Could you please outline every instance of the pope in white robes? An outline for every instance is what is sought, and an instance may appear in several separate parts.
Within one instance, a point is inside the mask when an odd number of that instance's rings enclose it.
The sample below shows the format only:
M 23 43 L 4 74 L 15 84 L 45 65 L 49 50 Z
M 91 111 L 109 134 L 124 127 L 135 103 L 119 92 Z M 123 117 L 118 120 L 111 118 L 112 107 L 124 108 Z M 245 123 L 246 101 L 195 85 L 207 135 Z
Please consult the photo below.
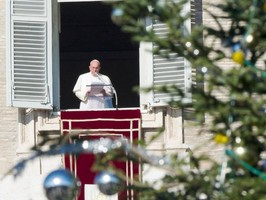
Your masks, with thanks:
M 113 89 L 111 81 L 108 76 L 99 73 L 99 72 L 101 68 L 100 63 L 99 61 L 95 59 L 90 62 L 90 64 L 89 68 L 90 72 L 82 74 L 79 76 L 75 85 L 73 91 L 75 94 L 80 100 L 80 109 L 84 110 L 88 109 L 93 110 L 91 109 L 96 109 L 113 108 L 112 103 Z

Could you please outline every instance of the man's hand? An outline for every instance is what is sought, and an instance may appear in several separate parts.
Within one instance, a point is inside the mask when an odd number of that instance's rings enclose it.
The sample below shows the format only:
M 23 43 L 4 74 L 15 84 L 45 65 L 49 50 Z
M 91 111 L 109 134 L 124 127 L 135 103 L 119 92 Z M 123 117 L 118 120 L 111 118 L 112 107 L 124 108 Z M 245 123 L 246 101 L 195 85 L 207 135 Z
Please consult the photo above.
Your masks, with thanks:
M 87 95 L 89 95 L 91 90 L 91 87 L 87 87 Z
M 103 89 L 100 93 L 104 96 L 106 96 L 106 91 Z

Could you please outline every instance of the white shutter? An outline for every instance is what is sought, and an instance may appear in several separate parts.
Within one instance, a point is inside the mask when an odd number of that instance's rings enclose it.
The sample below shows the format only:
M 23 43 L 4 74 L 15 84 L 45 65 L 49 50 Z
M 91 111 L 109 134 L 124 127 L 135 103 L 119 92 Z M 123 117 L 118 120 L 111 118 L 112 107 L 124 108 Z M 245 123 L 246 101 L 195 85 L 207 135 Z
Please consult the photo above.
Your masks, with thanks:
M 179 88 L 183 90 L 187 98 L 184 100 L 191 102 L 191 95 L 190 91 L 191 85 L 191 66 L 185 58 L 180 56 L 176 54 L 171 54 L 169 59 L 158 55 L 150 53 L 157 47 L 153 45 L 155 44 L 142 42 L 140 44 L 140 87 L 144 88 L 169 84 L 170 85 L 175 85 Z M 140 104 L 143 109 L 145 109 L 151 106 L 163 106 L 168 105 L 167 102 L 172 98 L 166 93 L 160 93 L 154 90 L 148 93 L 140 92 Z M 161 37 L 166 37 L 168 30 L 165 24 L 157 21 L 153 22 L 149 19 L 146 19 L 146 26 L 147 30 L 151 29 L 155 30 L 156 34 Z M 188 2 L 185 7 L 183 12 L 185 13 L 190 11 L 190 2 Z M 189 19 L 184 25 L 190 33 L 190 28 L 191 24 Z
M 8 60 L 8 84 L 9 105 L 16 107 L 47 109 L 52 109 L 53 105 L 52 64 L 52 27 L 51 23 L 52 15 L 52 9 L 51 0 L 11 0 L 9 5 L 10 17 L 9 32 L 10 40 L 8 46 L 8 52 L 10 60 Z
M 202 0 L 192 0 L 190 1 L 191 11 L 191 28 L 193 31 L 194 26 L 197 25 L 202 24 Z M 200 69 L 196 68 L 196 66 L 195 65 L 192 69 L 192 83 L 194 86 L 195 87 L 204 87 L 203 82 L 198 80 L 197 77 L 197 73 L 202 73 Z M 202 37 L 202 41 L 203 39 L 203 37 L 201 36 L 200 35 L 198 39 L 200 39 L 200 37 Z M 199 66 L 200 68 L 202 67 L 200 66 Z
M 157 87 L 160 86 L 175 85 L 184 92 L 188 97 L 188 89 L 190 85 L 190 73 L 191 69 L 184 57 L 179 56 L 178 54 L 173 53 L 167 55 L 170 57 L 163 57 L 159 55 L 153 55 L 153 86 Z M 172 97 L 166 93 L 159 92 L 155 90 L 153 93 L 153 103 L 164 104 L 170 101 Z M 167 37 L 168 30 L 165 24 L 158 22 L 153 22 L 152 26 L 157 35 L 161 38 Z M 152 48 L 157 48 L 154 44 Z M 178 99 L 178 95 L 177 97 L 176 101 Z
M 159 55 L 153 55 L 153 85 L 156 87 L 161 86 L 174 85 L 183 91 L 186 97 L 183 101 L 191 102 L 191 95 L 190 91 L 191 85 L 191 67 L 188 61 L 183 57 L 175 53 L 170 53 L 167 58 Z M 166 93 L 159 92 L 155 90 L 153 93 L 153 100 L 152 105 L 166 105 L 173 97 Z M 152 22 L 152 27 L 156 34 L 161 38 L 167 37 L 168 30 L 167 26 L 163 23 L 156 21 Z M 189 19 L 184 25 L 189 32 L 190 30 L 191 23 Z M 190 5 L 189 2 L 183 12 L 190 12 Z M 180 100 L 177 94 L 174 100 Z M 157 48 L 153 44 L 153 49 Z

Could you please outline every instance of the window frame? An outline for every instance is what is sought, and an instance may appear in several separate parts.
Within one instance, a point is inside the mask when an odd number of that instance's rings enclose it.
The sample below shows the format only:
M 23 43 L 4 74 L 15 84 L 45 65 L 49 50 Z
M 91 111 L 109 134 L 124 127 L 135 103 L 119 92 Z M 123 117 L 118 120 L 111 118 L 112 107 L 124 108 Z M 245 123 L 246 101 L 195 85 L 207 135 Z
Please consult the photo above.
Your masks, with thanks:
M 47 71 L 47 86 L 48 103 L 44 104 L 41 102 L 34 104 L 34 102 L 24 102 L 14 101 L 13 95 L 12 78 L 12 51 L 11 53 L 12 46 L 11 39 L 7 39 L 7 50 L 6 54 L 8 59 L 7 60 L 7 102 L 8 106 L 27 108 L 45 109 L 57 111 L 60 109 L 60 82 L 58 77 L 60 77 L 59 68 L 60 67 L 59 60 L 59 21 L 60 17 L 59 8 L 59 4 L 63 2 L 83 2 L 96 1 L 94 0 L 59 0 L 55 1 L 45 0 L 47 5 L 47 15 L 46 17 L 48 30 L 47 33 L 47 65 L 46 63 Z M 139 68 L 140 88 L 145 88 L 153 86 L 153 62 L 152 47 L 152 43 L 140 42 L 139 55 Z M 166 102 L 154 98 L 154 92 L 150 91 L 149 93 L 140 92 L 140 109 L 146 109 L 149 107 L 161 106 L 165 106 L 168 104 Z M 188 91 L 187 88 L 190 88 L 192 82 L 191 77 L 192 76 L 190 63 L 186 59 L 184 63 L 185 67 L 184 76 L 185 84 L 185 91 Z M 6 5 L 7 15 L 7 37 L 10 37 L 10 31 L 12 30 L 11 23 L 11 14 L 12 2 L 16 0 L 12 0 Z M 191 23 L 189 19 L 185 23 L 186 28 L 190 31 L 191 27 Z M 188 2 L 183 12 L 190 12 L 190 2 Z M 151 28 L 151 22 L 147 19 L 147 28 Z M 190 97 L 189 93 L 187 96 Z
M 154 64 L 153 66 L 154 59 L 152 54 L 153 46 L 152 42 L 141 42 L 140 45 L 140 88 L 150 88 L 155 85 L 154 84 Z M 168 104 L 167 100 L 164 98 L 159 99 L 154 96 L 156 96 L 155 91 L 151 90 L 148 92 L 140 92 L 140 104 L 141 108 L 146 109 L 150 109 L 153 107 L 158 107 L 167 106 Z M 190 92 L 190 90 L 192 83 L 192 69 L 190 64 L 185 58 L 184 60 L 184 90 L 186 97 L 184 100 L 186 102 L 191 102 L 192 100 L 192 96 Z M 191 31 L 191 19 L 187 19 L 184 25 L 188 31 L 189 34 Z M 184 13 L 190 12 L 191 8 L 190 1 L 188 1 L 184 8 Z M 152 22 L 151 20 L 147 18 L 146 21 L 146 29 L 148 30 L 152 28 Z

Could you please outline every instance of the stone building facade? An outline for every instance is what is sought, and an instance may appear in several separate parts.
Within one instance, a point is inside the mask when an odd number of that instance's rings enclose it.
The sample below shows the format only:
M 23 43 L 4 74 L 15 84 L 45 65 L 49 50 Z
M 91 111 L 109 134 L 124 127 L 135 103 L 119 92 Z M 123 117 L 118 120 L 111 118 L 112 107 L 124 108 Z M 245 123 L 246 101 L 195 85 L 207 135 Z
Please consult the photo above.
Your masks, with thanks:
M 7 38 L 9 34 L 7 27 L 7 5 L 12 1 L 8 0 L 0 0 L 0 71 L 0 82 L 2 86 L 0 90 L 0 116 L 1 120 L 0 127 L 0 176 L 4 176 L 11 167 L 19 160 L 29 156 L 33 152 L 29 149 L 38 143 L 41 134 L 45 134 L 53 136 L 60 135 L 60 111 L 53 112 L 41 109 L 25 108 L 20 108 L 7 106 L 7 74 L 8 74 L 6 65 L 8 59 L 7 48 Z M 192 121 L 188 120 L 184 120 L 181 110 L 177 109 L 173 109 L 163 106 L 155 106 L 148 110 L 144 108 L 140 105 L 142 116 L 142 133 L 147 138 L 151 137 L 158 129 L 164 126 L 165 130 L 161 137 L 152 143 L 147 149 L 156 153 L 157 152 L 175 152 L 184 153 L 188 148 L 192 150 L 198 146 L 199 142 L 205 143 L 211 136 L 207 135 L 198 136 L 196 128 L 191 125 Z M 46 200 L 45 196 L 43 192 L 42 185 L 44 177 L 52 170 L 63 166 L 61 155 L 53 158 L 42 158 L 29 163 L 24 173 L 15 179 L 11 174 L 7 175 L 4 179 L 0 181 L 0 200 L 11 200 L 15 199 L 24 200 L 36 199 L 41 200 Z M 222 150 L 218 147 L 213 148 L 212 143 L 207 143 L 209 144 L 201 148 L 201 152 L 209 152 L 210 156 L 217 156 Z M 213 23 L 206 13 L 202 12 L 203 23 Z M 207 0 L 200 3 L 200 6 L 204 7 Z

